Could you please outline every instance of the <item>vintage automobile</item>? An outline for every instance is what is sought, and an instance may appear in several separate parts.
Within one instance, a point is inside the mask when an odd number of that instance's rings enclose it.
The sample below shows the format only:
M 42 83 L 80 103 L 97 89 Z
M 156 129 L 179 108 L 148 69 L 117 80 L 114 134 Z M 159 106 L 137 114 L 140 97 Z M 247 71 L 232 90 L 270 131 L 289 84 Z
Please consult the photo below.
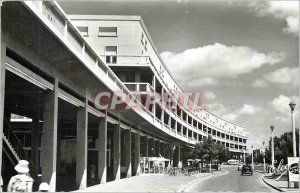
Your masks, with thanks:
M 250 174 L 252 176 L 253 173 L 252 168 L 250 165 L 243 165 L 241 172 L 241 175 L 248 174 Z

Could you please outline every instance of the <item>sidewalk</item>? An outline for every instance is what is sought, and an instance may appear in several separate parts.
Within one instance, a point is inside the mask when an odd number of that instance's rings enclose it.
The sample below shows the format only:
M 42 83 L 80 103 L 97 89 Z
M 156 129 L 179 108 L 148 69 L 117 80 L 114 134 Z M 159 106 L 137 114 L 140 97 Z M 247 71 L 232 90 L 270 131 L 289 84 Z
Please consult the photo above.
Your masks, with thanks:
M 146 175 L 136 176 L 129 178 L 119 180 L 106 183 L 106 184 L 97 185 L 89 187 L 84 190 L 78 190 L 81 192 L 177 192 L 182 190 L 185 186 L 198 180 L 204 179 L 212 176 L 212 173 L 203 173 L 196 176 L 180 176 L 158 175 Z M 222 172 L 216 172 L 214 175 L 219 175 L 217 174 Z
M 287 179 L 286 177 L 282 177 L 281 179 L 277 181 L 268 175 L 266 175 L 262 177 L 263 182 L 265 183 L 276 190 L 280 191 L 281 192 L 299 192 L 299 188 L 288 188 L 288 184 Z

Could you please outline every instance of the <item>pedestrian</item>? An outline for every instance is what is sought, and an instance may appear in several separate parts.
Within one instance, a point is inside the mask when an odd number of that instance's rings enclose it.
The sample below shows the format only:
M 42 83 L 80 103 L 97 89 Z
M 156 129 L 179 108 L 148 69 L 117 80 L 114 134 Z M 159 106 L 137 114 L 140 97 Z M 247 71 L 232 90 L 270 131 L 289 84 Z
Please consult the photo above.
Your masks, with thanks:
M 15 170 L 19 173 L 16 175 L 11 177 L 11 178 L 8 185 L 7 191 L 10 192 L 32 192 L 33 181 L 35 181 L 30 177 L 29 172 L 29 162 L 25 160 L 20 160 L 16 166 L 15 165 Z
M 48 192 L 49 191 L 49 187 L 48 183 L 44 182 L 40 184 L 39 187 L 39 192 Z

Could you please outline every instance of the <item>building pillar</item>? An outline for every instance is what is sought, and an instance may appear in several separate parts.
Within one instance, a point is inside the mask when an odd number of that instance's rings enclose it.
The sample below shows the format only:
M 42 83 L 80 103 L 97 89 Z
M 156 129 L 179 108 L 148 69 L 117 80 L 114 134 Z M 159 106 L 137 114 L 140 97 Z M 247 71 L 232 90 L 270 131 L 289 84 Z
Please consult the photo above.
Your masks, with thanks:
M 168 159 L 169 159 L 169 157 L 168 154 L 169 156 L 168 149 L 168 145 L 165 141 L 164 146 L 164 157 Z
M 89 100 L 85 99 L 85 106 L 83 107 L 78 108 L 77 115 L 77 148 L 76 173 L 76 184 L 79 190 L 85 189 L 87 186 L 87 166 L 88 146 L 88 101 Z
M 131 177 L 131 130 L 126 130 L 125 133 L 125 156 L 126 154 L 125 163 L 125 168 L 126 176 L 127 178 Z
M 113 157 L 114 161 L 113 168 L 113 175 L 115 180 L 119 180 L 120 178 L 120 171 L 121 167 L 120 163 L 121 157 L 121 132 L 120 121 L 119 124 L 118 124 L 114 126 L 113 135 L 114 139 L 113 140 Z
M 135 169 L 134 167 L 135 175 L 138 176 L 140 175 L 140 130 L 139 132 L 134 134 L 135 141 L 134 145 L 135 144 L 134 149 L 135 155 L 134 160 L 135 164 L 134 162 Z
M 148 133 L 146 136 L 146 157 L 149 157 L 149 142 Z
M 55 78 L 54 83 L 54 87 L 53 91 L 47 90 L 45 94 L 43 105 L 43 125 L 42 148 L 42 169 L 43 167 L 42 176 L 42 181 L 49 183 L 49 192 L 55 192 L 56 186 L 56 177 L 57 155 L 57 139 L 58 105 L 58 80 L 59 79 Z
M 165 157 L 165 142 L 161 141 L 160 142 L 160 147 L 159 152 L 160 156 Z
M 106 159 L 107 155 L 107 112 L 106 110 L 105 115 L 103 118 L 100 118 L 98 127 L 99 131 L 98 136 L 98 145 L 97 150 L 98 148 L 98 176 L 100 183 L 101 184 L 102 184 L 106 183 L 107 169 Z
M 178 162 L 182 162 L 181 149 L 180 145 L 179 147 L 178 145 Z
M 154 91 L 153 95 L 154 93 L 154 98 L 156 97 L 156 79 L 154 74 L 153 76 L 153 85 L 152 85 L 154 90 L 153 93 Z M 154 99 L 153 102 L 153 114 L 155 118 L 156 110 L 156 100 Z
M 157 149 L 156 156 L 158 157 L 160 154 L 160 140 L 157 140 Z
M 149 137 L 148 140 L 148 157 L 154 157 L 154 138 Z
M 161 108 L 161 116 L 162 128 L 164 128 L 164 110 L 165 109 Z
M 0 108 L 0 134 L 1 132 L 0 139 L 0 171 L 2 168 L 2 151 L 3 153 L 2 147 L 3 149 L 2 142 L 3 129 L 4 115 L 4 108 L 5 86 L 5 65 L 6 51 L 6 47 L 3 42 L 2 39 L 2 30 L 1 26 L 2 20 L 1 16 L 2 2 L 0 2 L 0 50 L 0 62 L 1 60 L 0 67 Z M 0 184 L 0 193 L 2 190 L 2 188 Z M 1 174 L 0 177 L 1 178 Z M 3 179 L 0 179 L 1 180 Z
M 31 144 L 31 160 L 34 168 L 30 168 L 34 170 L 34 172 L 31 172 L 31 176 L 34 178 L 32 179 L 36 179 L 39 177 L 37 176 L 33 176 L 38 174 L 39 164 L 39 151 L 40 133 L 40 125 L 39 118 L 38 116 L 34 116 L 33 118 L 32 116 L 32 127 Z

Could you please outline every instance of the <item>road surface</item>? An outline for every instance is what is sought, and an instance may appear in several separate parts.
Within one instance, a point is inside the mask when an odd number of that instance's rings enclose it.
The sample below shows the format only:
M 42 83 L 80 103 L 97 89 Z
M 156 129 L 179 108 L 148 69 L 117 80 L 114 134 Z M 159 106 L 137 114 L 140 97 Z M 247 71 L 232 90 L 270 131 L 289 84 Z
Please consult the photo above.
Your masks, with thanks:
M 240 175 L 240 171 L 237 171 L 237 166 L 225 166 L 221 169 L 226 170 L 229 172 L 227 174 L 216 177 L 214 177 L 204 181 L 196 183 L 189 187 L 185 189 L 185 192 L 197 192 L 210 191 L 214 192 L 221 191 L 246 192 L 278 192 L 268 186 L 261 180 L 262 176 L 262 174 L 255 172 L 254 171 L 253 176 L 248 175 L 242 176 Z

